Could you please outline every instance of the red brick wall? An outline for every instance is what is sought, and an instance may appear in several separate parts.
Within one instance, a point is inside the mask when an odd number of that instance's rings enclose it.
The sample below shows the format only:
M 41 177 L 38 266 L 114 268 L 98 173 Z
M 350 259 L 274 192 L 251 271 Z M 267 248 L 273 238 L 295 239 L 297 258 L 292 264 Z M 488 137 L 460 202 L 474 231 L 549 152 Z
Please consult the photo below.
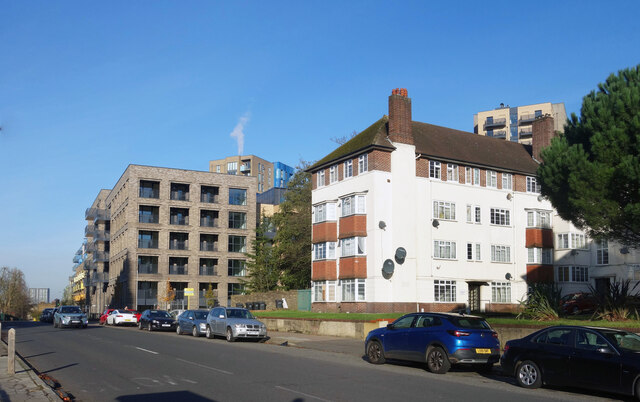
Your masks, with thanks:
M 337 266 L 335 260 L 322 260 L 320 261 L 314 261 L 312 264 L 312 280 L 337 280 Z
M 337 241 L 337 222 L 323 222 L 321 223 L 313 224 L 312 229 L 312 242 L 315 243 L 331 241 Z
M 339 303 L 331 302 L 318 302 L 312 304 L 312 311 L 317 312 L 339 312 L 362 313 L 405 313 L 416 312 L 416 307 L 418 307 L 418 311 L 433 312 L 457 312 L 465 308 L 465 304 L 457 303 L 390 303 L 384 302 L 378 303 L 356 302 L 343 302 Z
M 340 232 L 338 237 L 341 239 L 350 237 L 361 236 L 367 236 L 366 227 L 366 215 L 352 215 L 346 217 L 340 218 Z
M 553 265 L 538 265 L 528 264 L 527 267 L 527 278 L 526 276 L 527 283 L 549 283 L 554 281 L 554 270 Z
M 526 190 L 526 176 L 520 175 L 514 175 L 513 182 L 514 180 L 513 186 L 514 184 L 514 190 L 520 192 L 525 192 Z
M 533 156 L 537 161 L 542 161 L 540 154 L 542 149 L 550 145 L 551 139 L 555 136 L 554 125 L 554 117 L 546 116 L 533 121 L 532 128 L 533 132 L 532 137 L 532 150 Z
M 519 304 L 492 303 L 487 303 L 485 306 L 485 312 L 496 313 L 518 313 L 521 308 Z
M 553 248 L 553 233 L 552 229 L 530 228 L 526 228 L 526 240 L 525 247 L 530 248 L 534 247 L 539 248 Z
M 409 144 L 414 144 L 412 133 L 412 128 L 411 123 L 412 119 L 411 112 L 411 99 L 406 95 L 406 90 L 402 90 L 402 94 L 397 94 L 394 92 L 389 98 L 389 137 L 391 141 Z
M 368 168 L 370 171 L 374 170 L 390 172 L 391 170 L 391 153 L 386 151 L 374 150 L 369 153 L 368 160 Z
M 342 279 L 366 278 L 366 257 L 341 257 L 340 260 L 340 273 L 339 278 Z
M 429 160 L 424 158 L 419 158 L 416 162 L 416 176 L 419 177 L 423 177 L 428 178 L 429 176 Z

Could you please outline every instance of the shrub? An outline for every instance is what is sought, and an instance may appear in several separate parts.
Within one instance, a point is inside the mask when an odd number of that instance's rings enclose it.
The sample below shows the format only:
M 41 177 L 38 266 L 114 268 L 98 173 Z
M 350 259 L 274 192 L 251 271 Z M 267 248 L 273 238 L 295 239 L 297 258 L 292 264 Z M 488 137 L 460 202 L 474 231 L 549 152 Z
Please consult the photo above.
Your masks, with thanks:
M 561 289 L 554 283 L 549 284 L 543 283 L 531 285 L 528 293 L 526 299 L 519 301 L 521 307 L 521 311 L 516 318 L 521 319 L 531 319 L 541 321 L 547 321 L 559 319 L 559 313 L 561 293 Z
M 598 319 L 602 319 L 610 321 L 621 321 L 630 319 L 638 316 L 636 305 L 637 297 L 631 294 L 638 286 L 640 281 L 631 287 L 631 280 L 624 280 L 611 282 L 608 287 L 597 289 L 590 285 L 590 290 L 597 302 L 596 309 L 594 313 L 594 318 Z

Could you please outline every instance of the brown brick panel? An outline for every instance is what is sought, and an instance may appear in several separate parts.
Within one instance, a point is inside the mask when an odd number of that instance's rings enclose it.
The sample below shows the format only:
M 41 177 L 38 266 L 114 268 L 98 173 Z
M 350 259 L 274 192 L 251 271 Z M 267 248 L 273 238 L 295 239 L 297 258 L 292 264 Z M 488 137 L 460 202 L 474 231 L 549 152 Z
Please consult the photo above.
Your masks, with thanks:
M 366 257 L 344 257 L 340 259 L 340 273 L 339 278 L 342 279 L 366 278 Z
M 390 172 L 391 170 L 391 153 L 387 151 L 374 150 L 369 153 L 368 160 L 368 168 L 370 172 L 374 170 Z
M 419 158 L 416 162 L 416 176 L 419 177 L 423 177 L 428 178 L 429 176 L 429 159 Z
M 554 270 L 553 265 L 527 265 L 527 283 L 550 283 L 554 281 Z
M 337 280 L 336 260 L 323 260 L 321 261 L 314 261 L 312 264 L 312 274 L 311 276 L 312 280 Z
M 526 192 L 526 176 L 517 174 L 513 176 L 513 182 L 514 190 L 520 192 Z
M 519 304 L 497 303 L 487 303 L 485 306 L 485 312 L 490 313 L 488 312 L 495 313 L 518 313 L 521 309 Z
M 337 222 L 323 222 L 321 223 L 313 224 L 312 229 L 312 242 L 317 243 L 331 241 L 337 241 Z
M 360 302 L 343 302 L 339 303 L 331 302 L 316 302 L 312 304 L 312 311 L 317 312 L 339 312 L 362 313 L 408 313 L 416 311 L 416 303 L 400 303 L 382 302 L 378 303 Z M 418 307 L 419 311 L 432 312 L 457 312 L 465 307 L 465 303 L 419 303 Z
M 339 237 L 340 239 L 358 236 L 362 237 L 367 235 L 366 228 L 366 215 L 353 215 L 341 218 L 340 219 L 340 228 Z
M 539 248 L 553 248 L 553 233 L 552 229 L 530 228 L 526 228 L 526 238 L 525 247 L 530 248 L 534 247 Z

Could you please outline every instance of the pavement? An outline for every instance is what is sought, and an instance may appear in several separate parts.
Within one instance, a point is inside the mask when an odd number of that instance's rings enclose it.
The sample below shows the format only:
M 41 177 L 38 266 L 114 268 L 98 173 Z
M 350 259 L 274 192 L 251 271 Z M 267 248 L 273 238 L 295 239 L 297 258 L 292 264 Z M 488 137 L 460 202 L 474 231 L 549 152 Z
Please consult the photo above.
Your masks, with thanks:
M 61 399 L 30 367 L 23 359 L 16 355 L 15 362 L 15 375 L 8 374 L 7 367 L 8 363 L 7 346 L 4 342 L 0 342 L 0 401 L 60 401 Z
M 315 350 L 329 352 L 346 354 L 358 357 L 364 356 L 364 341 L 358 339 L 327 336 L 300 334 L 301 333 L 279 332 L 269 331 L 268 334 L 270 338 L 267 343 L 271 344 Z

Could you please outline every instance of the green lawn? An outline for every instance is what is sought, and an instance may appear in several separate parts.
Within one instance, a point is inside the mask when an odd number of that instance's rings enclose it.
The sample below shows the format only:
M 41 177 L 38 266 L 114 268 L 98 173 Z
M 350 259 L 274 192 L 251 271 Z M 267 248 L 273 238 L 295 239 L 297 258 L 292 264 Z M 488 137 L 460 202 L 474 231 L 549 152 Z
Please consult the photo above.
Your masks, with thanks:
M 634 320 L 618 322 L 612 322 L 600 320 L 594 321 L 590 321 L 591 315 L 579 315 L 575 316 L 565 317 L 556 321 L 541 321 L 518 319 L 513 316 L 487 317 L 487 321 L 493 325 L 516 325 L 539 326 L 544 327 L 554 325 L 574 325 L 595 326 L 617 328 L 640 328 L 640 321 Z M 322 313 L 302 311 L 284 310 L 278 310 L 276 311 L 251 311 L 255 316 L 269 318 L 292 318 L 309 319 L 332 320 L 359 321 L 372 321 L 386 319 L 391 321 L 403 315 L 403 313 L 383 313 L 379 314 L 357 313 Z

